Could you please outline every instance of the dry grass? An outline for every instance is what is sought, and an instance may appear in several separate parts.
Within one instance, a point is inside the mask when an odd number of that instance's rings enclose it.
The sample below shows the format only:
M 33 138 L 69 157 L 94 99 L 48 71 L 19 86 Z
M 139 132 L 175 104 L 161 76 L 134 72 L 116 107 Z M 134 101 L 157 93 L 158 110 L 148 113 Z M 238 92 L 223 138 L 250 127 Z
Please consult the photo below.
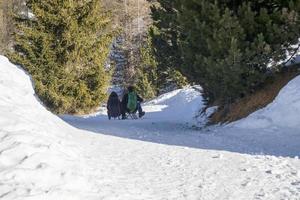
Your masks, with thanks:
M 4 11 L 3 6 L 3 1 L 0 0 L 0 54 L 4 54 L 3 53 L 5 49 L 5 36 L 7 35 L 6 32 L 6 24 Z
M 287 83 L 300 74 L 300 65 L 295 65 L 290 67 L 286 70 L 279 73 L 275 75 L 273 79 L 268 81 L 263 88 L 259 90 L 255 93 L 250 95 L 243 98 L 239 101 L 230 105 L 225 108 L 221 108 L 211 116 L 211 123 L 215 124 L 220 123 L 224 123 L 236 121 L 246 117 L 252 113 L 260 109 L 265 107 L 273 101 L 276 97 L 280 91 Z
M 4 54 L 9 47 L 9 45 L 12 41 L 12 33 L 14 29 L 14 24 L 13 26 L 12 18 L 10 14 L 12 11 L 15 5 L 13 4 L 17 1 L 15 0 L 10 0 L 4 1 L 6 0 L 0 0 L 0 54 Z

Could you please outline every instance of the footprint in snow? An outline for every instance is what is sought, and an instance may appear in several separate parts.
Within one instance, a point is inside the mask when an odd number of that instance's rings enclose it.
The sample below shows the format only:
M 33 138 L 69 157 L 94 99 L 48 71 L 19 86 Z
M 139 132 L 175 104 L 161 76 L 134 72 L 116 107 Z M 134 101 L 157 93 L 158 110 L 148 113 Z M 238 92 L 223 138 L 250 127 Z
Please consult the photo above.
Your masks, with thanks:
M 241 169 L 240 170 L 240 171 L 247 172 L 253 171 L 249 168 L 243 168 Z
M 266 199 L 264 198 L 266 194 L 265 193 L 263 189 L 262 189 L 257 193 L 255 195 L 255 199 L 259 200 Z
M 212 156 L 212 158 L 217 159 L 222 159 L 223 157 L 223 155 L 221 154 L 216 155 Z
M 291 185 L 296 186 L 300 186 L 300 181 L 295 181 L 297 182 L 292 182 Z
M 241 186 L 245 187 L 251 184 L 251 178 L 248 178 L 242 182 L 241 185 Z

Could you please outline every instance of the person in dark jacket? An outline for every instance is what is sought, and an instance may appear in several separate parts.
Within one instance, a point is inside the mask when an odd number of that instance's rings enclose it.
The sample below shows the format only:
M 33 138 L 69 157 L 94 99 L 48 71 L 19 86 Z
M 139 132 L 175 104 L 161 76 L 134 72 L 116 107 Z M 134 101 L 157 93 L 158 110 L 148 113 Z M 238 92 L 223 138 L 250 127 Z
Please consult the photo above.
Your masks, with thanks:
M 121 112 L 122 106 L 118 96 L 116 92 L 112 92 L 109 97 L 108 99 L 107 106 L 107 112 L 109 120 L 112 118 L 119 118 L 121 116 Z
M 137 94 L 136 95 L 135 90 L 133 86 L 129 86 L 127 90 L 129 91 L 125 94 L 124 95 L 122 99 L 122 119 L 126 119 L 126 113 L 136 113 L 138 111 L 139 118 L 143 117 L 145 114 L 145 113 L 142 109 L 141 104 L 144 100 Z M 128 107 L 128 101 L 129 95 L 130 93 L 134 93 L 136 96 L 136 109 L 135 107 L 134 111 L 130 111 L 130 109 Z

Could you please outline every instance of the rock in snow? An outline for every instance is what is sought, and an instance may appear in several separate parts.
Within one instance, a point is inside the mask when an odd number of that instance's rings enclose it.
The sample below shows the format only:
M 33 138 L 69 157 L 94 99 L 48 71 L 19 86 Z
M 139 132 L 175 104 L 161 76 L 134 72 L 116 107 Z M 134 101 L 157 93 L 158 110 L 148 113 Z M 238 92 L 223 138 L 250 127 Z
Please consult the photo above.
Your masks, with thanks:
M 296 79 L 289 84 L 269 107 L 231 126 L 213 127 L 197 130 L 190 128 L 195 115 L 202 105 L 201 95 L 191 87 L 166 94 L 143 105 L 148 114 L 142 120 L 108 121 L 104 110 L 93 115 L 81 117 L 67 116 L 57 117 L 45 109 L 36 97 L 29 77 L 23 70 L 12 64 L 4 57 L 0 55 L 0 200 L 97 200 L 101 199 L 140 200 L 186 199 L 190 200 L 235 199 L 287 199 L 300 200 L 300 161 L 298 157 L 300 153 L 300 132 L 297 114 L 299 107 L 300 79 Z M 258 121 L 263 116 L 269 119 L 267 125 Z M 253 129 L 252 123 L 264 124 L 258 129 Z M 278 114 L 285 115 L 281 121 Z

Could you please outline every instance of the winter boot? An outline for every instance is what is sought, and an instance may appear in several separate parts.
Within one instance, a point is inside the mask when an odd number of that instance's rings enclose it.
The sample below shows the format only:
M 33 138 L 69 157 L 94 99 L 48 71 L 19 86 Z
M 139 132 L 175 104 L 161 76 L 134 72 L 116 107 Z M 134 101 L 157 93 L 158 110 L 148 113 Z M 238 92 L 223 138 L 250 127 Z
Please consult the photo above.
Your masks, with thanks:
M 142 118 L 145 114 L 144 110 L 143 112 L 140 112 L 139 114 L 139 118 Z

